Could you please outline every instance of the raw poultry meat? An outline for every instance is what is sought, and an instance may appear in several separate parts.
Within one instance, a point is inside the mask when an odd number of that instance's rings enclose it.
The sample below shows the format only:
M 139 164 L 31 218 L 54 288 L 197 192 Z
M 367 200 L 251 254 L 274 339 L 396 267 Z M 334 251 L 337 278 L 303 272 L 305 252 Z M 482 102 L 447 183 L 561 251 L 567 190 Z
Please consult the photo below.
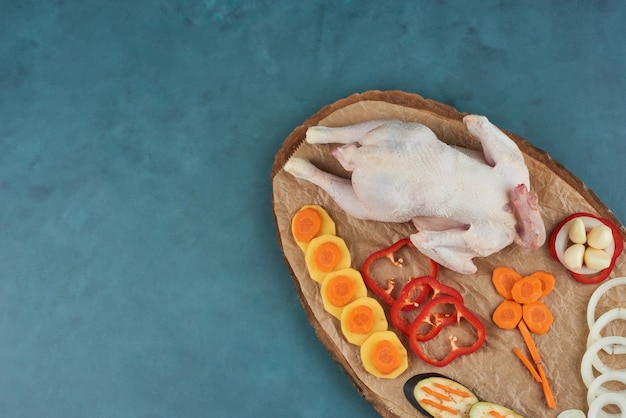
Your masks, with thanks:
M 318 126 L 307 129 L 306 141 L 312 144 L 343 144 L 333 150 L 333 155 L 346 170 L 352 173 L 349 179 L 322 171 L 308 160 L 293 157 L 285 164 L 285 170 L 297 177 L 313 183 L 325 190 L 346 213 L 360 219 L 387 222 L 413 222 L 418 231 L 409 237 L 413 243 L 421 252 L 449 269 L 465 274 L 477 272 L 473 257 L 484 257 L 499 251 L 514 242 L 524 248 L 535 249 L 544 244 L 546 235 L 545 227 L 539 211 L 536 194 L 530 192 L 529 173 L 521 151 L 511 139 L 482 116 L 468 115 L 462 119 L 469 132 L 480 140 L 483 152 L 448 145 L 438 139 L 428 127 L 417 123 L 406 123 L 395 120 L 375 120 L 344 127 L 333 128 Z

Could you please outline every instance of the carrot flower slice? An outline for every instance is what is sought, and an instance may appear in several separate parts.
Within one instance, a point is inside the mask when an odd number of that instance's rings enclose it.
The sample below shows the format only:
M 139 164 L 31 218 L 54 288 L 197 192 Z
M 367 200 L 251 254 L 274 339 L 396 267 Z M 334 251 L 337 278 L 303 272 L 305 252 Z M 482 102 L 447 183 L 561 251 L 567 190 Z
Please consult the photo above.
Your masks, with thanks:
M 527 276 L 515 282 L 511 290 L 512 299 L 517 302 L 523 304 L 535 302 L 540 298 L 543 293 L 542 283 L 540 279 L 535 276 Z
M 514 301 L 504 300 L 495 310 L 492 318 L 495 324 L 502 329 L 509 330 L 517 327 L 523 315 L 523 310 L 522 305 Z
M 521 275 L 515 271 L 509 268 L 505 267 L 497 267 L 492 274 L 492 281 L 495 287 L 497 292 L 506 299 L 511 300 L 513 299 L 511 291 L 515 283 L 521 279 L 523 279 Z

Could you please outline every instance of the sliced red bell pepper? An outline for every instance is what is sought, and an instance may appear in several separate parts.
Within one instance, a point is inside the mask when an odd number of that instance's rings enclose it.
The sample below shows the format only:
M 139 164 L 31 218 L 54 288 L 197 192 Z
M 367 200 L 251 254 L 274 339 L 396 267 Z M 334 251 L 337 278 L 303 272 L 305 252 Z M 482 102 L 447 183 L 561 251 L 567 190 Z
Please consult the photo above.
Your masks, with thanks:
M 463 302 L 463 297 L 457 290 L 440 282 L 433 277 L 426 276 L 416 278 L 412 278 L 403 288 L 400 294 L 392 305 L 391 314 L 391 321 L 395 327 L 403 333 L 408 336 L 411 324 L 407 319 L 401 316 L 402 311 L 416 308 L 426 301 L 431 294 L 433 298 L 443 295 L 453 296 Z
M 372 253 L 364 262 L 361 270 L 362 276 L 367 287 L 386 303 L 387 305 L 392 306 L 395 300 L 391 294 L 394 288 L 394 279 L 387 279 L 387 288 L 383 288 L 377 281 L 372 278 L 370 271 L 371 265 L 377 260 L 385 258 L 389 259 L 395 265 L 402 265 L 402 260 L 395 259 L 395 253 L 399 251 L 402 247 L 407 246 L 414 248 L 414 246 L 408 238 L 401 239 L 387 248 Z M 431 269 L 430 276 L 436 277 L 438 273 L 438 264 L 429 258 Z
M 462 301 L 452 296 L 444 295 L 432 299 L 423 305 L 422 309 L 411 325 L 409 336 L 410 345 L 416 355 L 429 364 L 439 367 L 443 367 L 458 357 L 472 353 L 482 346 L 485 340 L 486 331 L 482 323 L 472 312 L 467 309 Z M 470 325 L 474 327 L 477 333 L 477 339 L 471 344 L 467 346 L 459 346 L 456 342 L 456 337 L 450 336 L 451 350 L 444 357 L 440 359 L 429 356 L 423 349 L 422 343 L 430 340 L 434 338 L 446 327 L 454 323 L 460 325 L 462 319 L 465 319 Z M 453 313 L 448 315 L 434 312 L 441 305 L 452 305 L 454 309 Z M 425 324 L 431 325 L 427 333 L 421 333 L 419 329 Z
M 585 275 L 568 270 L 569 274 L 577 281 L 584 284 L 596 284 L 601 282 L 608 278 L 614 267 L 618 256 L 621 254 L 624 248 L 624 242 L 619 228 L 614 224 L 606 219 L 597 216 L 589 213 L 585 213 L 581 212 L 570 215 L 560 222 L 555 228 L 550 237 L 549 244 L 549 250 L 551 255 L 555 260 L 559 261 L 556 248 L 556 239 L 559 232 L 570 220 L 579 217 L 588 217 L 596 219 L 610 228 L 612 232 L 615 247 L 611 263 L 606 269 L 602 270 L 593 276 Z

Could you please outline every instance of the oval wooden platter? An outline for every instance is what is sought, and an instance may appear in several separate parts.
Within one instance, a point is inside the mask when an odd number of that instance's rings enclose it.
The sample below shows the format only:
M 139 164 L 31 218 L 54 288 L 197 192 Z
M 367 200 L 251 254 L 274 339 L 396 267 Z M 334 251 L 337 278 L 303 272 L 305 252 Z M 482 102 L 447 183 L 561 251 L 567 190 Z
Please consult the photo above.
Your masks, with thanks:
M 337 224 L 337 234 L 345 240 L 352 255 L 352 267 L 359 269 L 368 255 L 414 232 L 412 224 L 391 224 L 363 221 L 349 217 L 320 188 L 295 178 L 283 170 L 285 162 L 294 155 L 306 158 L 325 170 L 348 177 L 330 153 L 332 145 L 312 146 L 304 141 L 306 129 L 312 125 L 343 126 L 373 119 L 391 118 L 428 125 L 445 143 L 479 149 L 481 144 L 467 132 L 462 122 L 464 114 L 451 107 L 417 95 L 398 91 L 371 91 L 342 99 L 323 108 L 291 133 L 276 155 L 272 170 L 273 206 L 279 242 L 302 305 L 318 337 L 361 394 L 384 417 L 419 416 L 417 412 L 403 396 L 403 385 L 411 377 L 418 373 L 437 372 L 456 380 L 473 390 L 480 399 L 505 405 L 528 417 L 556 417 L 560 411 L 573 408 L 586 410 L 586 389 L 580 376 L 580 365 L 587 341 L 586 309 L 588 300 L 598 285 L 583 285 L 573 280 L 562 266 L 550 257 L 547 245 L 531 252 L 513 245 L 492 256 L 475 260 L 479 272 L 464 276 L 441 267 L 438 279 L 460 291 L 468 307 L 481 319 L 487 330 L 486 344 L 475 353 L 457 359 L 443 368 L 432 367 L 413 355 L 406 339 L 401 338 L 409 354 L 409 369 L 396 379 L 379 379 L 367 373 L 361 365 L 358 347 L 348 343 L 342 336 L 339 321 L 323 310 L 318 284 L 309 277 L 302 252 L 291 236 L 290 225 L 293 214 L 305 204 L 318 204 L 325 208 Z M 556 276 L 556 287 L 544 300 L 554 315 L 554 324 L 547 334 L 534 337 L 557 403 L 556 411 L 547 407 L 542 389 L 513 353 L 513 347 L 525 347 L 518 330 L 503 331 L 492 324 L 491 315 L 502 299 L 491 284 L 491 272 L 497 266 L 508 266 L 525 276 L 542 269 Z M 576 177 L 546 153 L 515 134 L 505 131 L 518 145 L 524 154 L 530 172 L 532 189 L 538 194 L 541 211 L 549 235 L 560 220 L 575 212 L 589 212 L 608 219 L 620 227 L 623 237 L 625 229 L 606 206 Z M 405 254 L 404 270 L 382 267 L 379 275 L 392 274 L 400 286 L 407 277 L 427 274 L 428 263 L 415 251 Z M 619 289 L 602 299 L 597 311 L 597 316 L 626 299 L 626 291 Z M 623 258 L 621 254 L 610 278 L 626 275 Z

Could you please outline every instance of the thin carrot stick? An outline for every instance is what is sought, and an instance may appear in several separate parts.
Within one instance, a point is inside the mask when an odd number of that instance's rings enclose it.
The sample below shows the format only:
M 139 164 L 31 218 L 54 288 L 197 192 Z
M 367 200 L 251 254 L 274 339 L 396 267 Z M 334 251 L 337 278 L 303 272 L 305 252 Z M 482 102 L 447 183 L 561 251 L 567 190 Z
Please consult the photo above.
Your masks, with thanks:
M 541 378 L 538 373 L 533 364 L 523 353 L 518 347 L 515 347 L 513 351 L 516 355 L 528 369 L 536 381 L 541 383 L 542 382 Z
M 433 401 L 429 399 L 425 399 L 420 402 L 422 402 L 438 409 L 457 415 L 459 414 L 459 411 L 453 408 L 451 408 L 447 406 Z
M 522 319 L 518 325 L 518 327 L 526 344 L 532 358 L 537 367 L 537 371 L 540 377 L 547 405 L 552 409 L 556 409 L 556 405 L 553 394 L 543 368 L 541 358 L 527 326 Z
M 438 388 L 445 391 L 446 392 L 457 395 L 462 397 L 467 398 L 471 396 L 471 394 L 465 391 L 460 390 L 453 387 L 436 382 L 434 382 L 433 385 Z
M 548 382 L 547 377 L 541 363 L 537 364 L 538 372 L 542 380 L 542 385 L 546 399 L 547 406 L 553 409 L 556 409 L 556 403 L 551 389 Z
M 425 393 L 429 394 L 443 401 L 452 401 L 452 399 L 448 396 L 432 389 L 427 386 L 423 386 L 422 389 Z

